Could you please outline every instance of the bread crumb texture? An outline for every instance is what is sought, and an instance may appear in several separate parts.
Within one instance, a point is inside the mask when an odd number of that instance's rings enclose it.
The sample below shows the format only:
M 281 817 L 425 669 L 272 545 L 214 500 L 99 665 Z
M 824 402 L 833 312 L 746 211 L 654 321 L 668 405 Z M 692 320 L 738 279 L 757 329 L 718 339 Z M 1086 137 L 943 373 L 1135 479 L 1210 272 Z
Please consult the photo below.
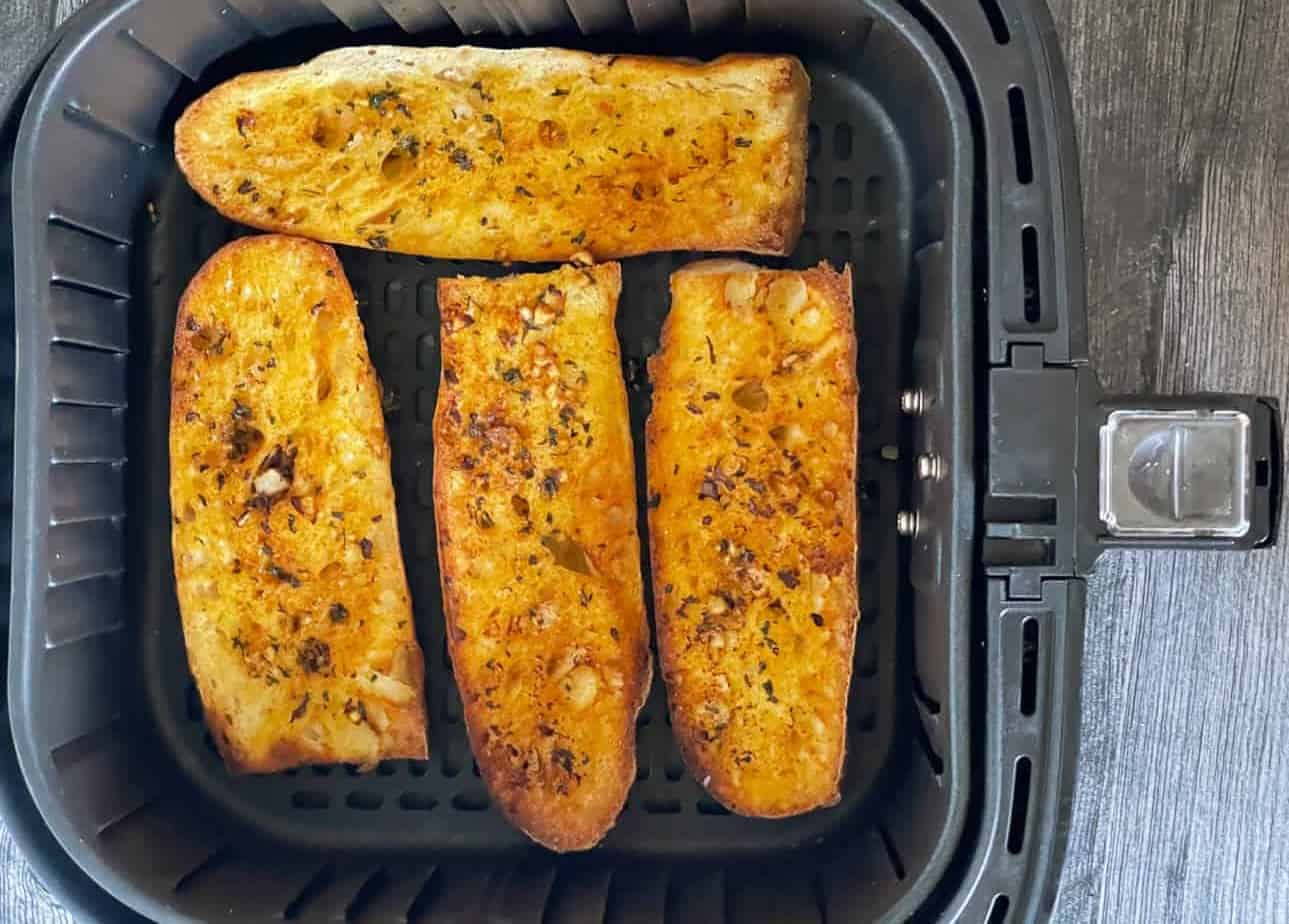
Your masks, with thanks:
M 709 63 L 663 58 L 599 55 L 556 49 L 411 48 L 384 46 L 337 49 L 294 68 L 239 75 L 191 104 L 176 126 L 175 157 L 194 189 L 224 215 L 252 226 L 362 247 L 448 258 L 503 260 L 561 260 L 583 251 L 604 259 L 670 249 L 733 250 L 786 255 L 796 243 L 803 220 L 809 80 L 798 59 L 789 56 L 729 55 Z
M 635 719 L 647 691 L 651 672 L 639 558 L 632 445 L 614 321 L 621 280 L 617 263 L 499 279 L 459 278 L 439 281 L 443 368 L 435 419 L 435 505 L 449 646 L 475 757 L 497 804 L 518 827 L 553 850 L 585 849 L 597 843 L 617 818 L 635 775 Z
M 850 270 L 838 274 L 826 265 L 804 271 L 763 271 L 727 260 L 685 267 L 672 276 L 672 303 L 659 352 L 650 362 L 654 404 L 647 428 L 652 575 L 660 657 L 675 734 L 691 771 L 719 801 L 740 814 L 768 817 L 789 816 L 836 802 L 845 749 L 847 700 L 858 614 L 856 481 L 857 387 Z
M 381 403 L 353 295 L 331 247 L 293 238 L 260 235 L 226 245 L 203 266 L 183 296 L 176 323 L 171 385 L 170 476 L 174 568 L 188 657 L 214 741 L 229 767 L 237 772 L 271 772 L 306 763 L 350 762 L 369 767 L 384 758 L 427 756 L 422 653 L 417 643 L 401 555 Z

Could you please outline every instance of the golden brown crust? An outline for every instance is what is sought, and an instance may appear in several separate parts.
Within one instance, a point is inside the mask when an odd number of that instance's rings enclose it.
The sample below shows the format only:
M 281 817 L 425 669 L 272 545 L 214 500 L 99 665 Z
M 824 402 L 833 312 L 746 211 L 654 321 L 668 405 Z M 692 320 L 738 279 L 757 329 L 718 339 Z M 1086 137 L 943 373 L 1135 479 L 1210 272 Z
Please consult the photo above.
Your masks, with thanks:
M 222 248 L 198 271 L 181 300 L 176 326 L 171 382 L 170 481 L 175 576 L 189 661 L 212 736 L 230 771 L 266 774 L 306 763 L 351 762 L 369 766 L 384 758 L 426 757 L 423 661 L 415 635 L 401 555 L 379 389 L 369 359 L 353 295 L 332 248 L 304 240 L 272 235 L 241 239 Z
M 596 844 L 616 820 L 635 775 L 635 720 L 651 677 L 636 524 L 631 439 L 614 322 L 621 280 L 618 264 L 496 279 L 464 278 L 439 280 L 443 369 L 435 418 L 434 499 L 449 646 L 474 755 L 498 806 L 524 833 L 555 851 L 582 850 Z
M 731 54 L 709 63 L 635 56 L 603 56 L 559 49 L 406 48 L 383 46 L 334 50 L 298 67 L 237 76 L 196 100 L 176 123 L 175 158 L 195 190 L 225 216 L 248 225 L 356 246 L 459 259 L 563 260 L 585 251 L 601 259 L 674 249 L 788 254 L 795 246 L 803 220 L 809 79 L 796 57 Z
M 672 304 L 650 372 L 655 391 L 647 430 L 652 574 L 659 650 L 674 732 L 689 769 L 723 805 L 742 815 L 786 817 L 837 802 L 845 749 L 846 710 L 858 613 L 856 479 L 857 441 L 855 346 L 850 270 L 838 274 L 825 265 L 806 271 L 768 271 L 727 260 L 690 266 L 672 275 Z

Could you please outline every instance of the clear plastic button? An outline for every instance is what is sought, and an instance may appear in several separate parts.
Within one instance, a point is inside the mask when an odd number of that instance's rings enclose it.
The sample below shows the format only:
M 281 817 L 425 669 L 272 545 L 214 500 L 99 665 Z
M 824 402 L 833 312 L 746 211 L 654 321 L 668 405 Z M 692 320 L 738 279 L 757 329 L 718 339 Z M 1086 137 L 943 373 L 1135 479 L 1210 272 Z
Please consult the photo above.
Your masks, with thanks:
M 1250 417 L 1240 411 L 1170 411 L 1120 410 L 1112 412 L 1100 433 L 1100 516 L 1112 535 L 1128 537 L 1241 537 L 1251 529 L 1247 501 Z

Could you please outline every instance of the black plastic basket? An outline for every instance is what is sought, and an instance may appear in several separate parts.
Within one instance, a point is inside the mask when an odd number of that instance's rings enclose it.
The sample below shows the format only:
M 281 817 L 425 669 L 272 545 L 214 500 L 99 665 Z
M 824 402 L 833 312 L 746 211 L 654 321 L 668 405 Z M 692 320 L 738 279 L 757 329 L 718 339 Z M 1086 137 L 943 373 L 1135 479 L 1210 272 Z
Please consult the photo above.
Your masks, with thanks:
M 17 352 L 13 577 L 7 706 L 23 780 L 9 778 L 10 818 L 30 819 L 32 799 L 49 831 L 22 826 L 48 877 L 106 918 L 132 910 L 156 920 L 660 922 L 832 922 L 944 917 L 995 922 L 1033 918 L 1053 900 L 1074 769 L 1084 572 L 1105 544 L 1160 540 L 1160 535 L 1116 536 L 1097 515 L 1101 427 L 1129 403 L 1102 401 L 1086 365 L 1078 183 L 1066 87 L 1046 10 L 1004 0 L 408 0 L 104 0 L 77 16 L 19 109 L 22 127 L 2 156 L 11 162 Z M 657 685 L 639 723 L 640 773 L 620 822 L 600 849 L 564 859 L 529 846 L 492 808 L 472 766 L 444 644 L 429 497 L 430 419 L 438 373 L 435 277 L 500 267 L 341 249 L 387 396 L 395 483 L 419 637 L 428 654 L 431 760 L 387 762 L 371 773 L 317 767 L 265 777 L 230 778 L 209 745 L 185 665 L 171 574 L 166 466 L 169 351 L 178 296 L 201 261 L 240 230 L 199 202 L 175 169 L 169 135 L 183 104 L 231 73 L 292 63 L 335 45 L 377 42 L 451 44 L 540 44 L 706 56 L 747 47 L 800 53 L 814 81 L 806 234 L 787 265 L 854 262 L 861 379 L 862 608 L 842 802 L 793 821 L 752 821 L 722 811 L 682 769 Z M 1241 502 L 1249 527 L 1237 536 L 1161 540 L 1246 548 L 1268 540 L 1276 493 L 1275 409 L 1251 398 L 1211 398 L 1200 404 L 1247 421 Z M 650 401 L 642 369 L 666 309 L 666 275 L 694 254 L 665 254 L 627 261 L 619 325 L 636 439 Z

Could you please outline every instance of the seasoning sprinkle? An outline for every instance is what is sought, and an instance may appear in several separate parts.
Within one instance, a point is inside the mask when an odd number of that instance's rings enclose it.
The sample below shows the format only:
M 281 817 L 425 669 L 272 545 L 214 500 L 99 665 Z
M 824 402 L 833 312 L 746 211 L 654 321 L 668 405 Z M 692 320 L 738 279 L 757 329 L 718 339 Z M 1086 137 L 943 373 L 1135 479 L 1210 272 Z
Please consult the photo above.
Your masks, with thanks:
M 473 163 L 467 151 L 459 147 L 454 147 L 450 155 L 451 162 L 463 171 L 469 171 L 473 170 Z

